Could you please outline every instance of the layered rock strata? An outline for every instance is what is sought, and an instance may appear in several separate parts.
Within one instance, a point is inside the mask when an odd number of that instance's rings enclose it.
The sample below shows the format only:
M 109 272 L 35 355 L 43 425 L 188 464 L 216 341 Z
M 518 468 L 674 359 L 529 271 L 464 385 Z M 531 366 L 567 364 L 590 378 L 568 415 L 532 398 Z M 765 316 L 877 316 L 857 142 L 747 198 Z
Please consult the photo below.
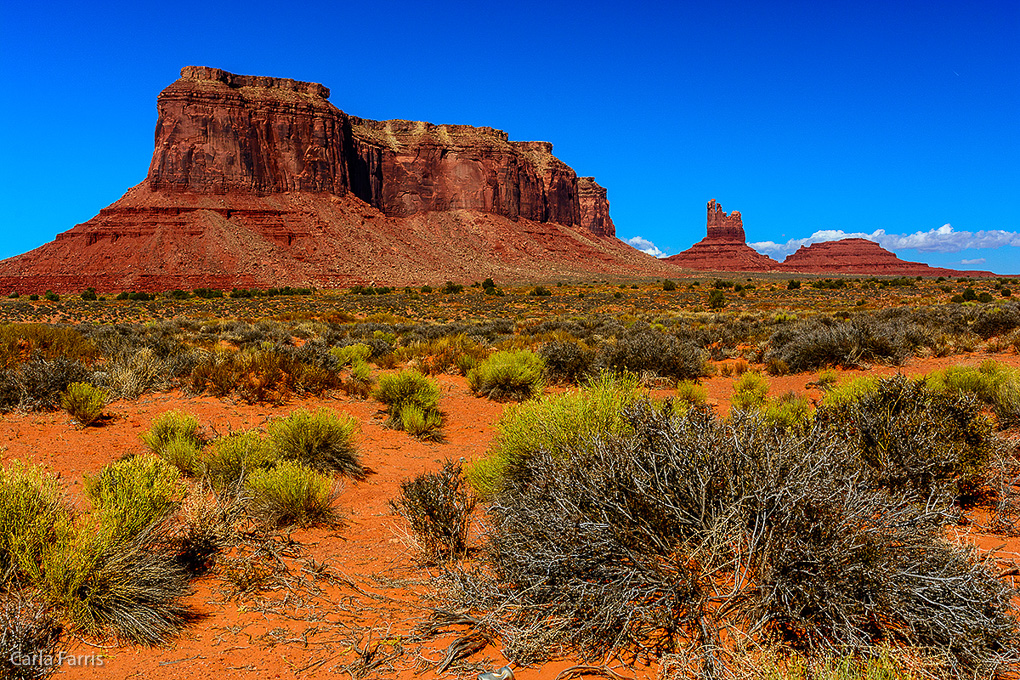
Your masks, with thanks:
M 54 242 L 0 263 L 0 289 L 75 291 L 91 285 L 101 290 L 294 285 L 337 286 L 375 281 L 403 285 L 460 277 L 516 280 L 599 274 L 656 276 L 670 269 L 616 239 L 605 189 L 554 157 L 550 142 L 511 142 L 505 132 L 490 128 L 405 121 L 373 121 L 349 116 L 328 102 L 328 87 L 289 79 L 237 75 L 208 67 L 185 67 L 179 79 L 158 95 L 155 147 L 147 178 L 89 221 L 57 236 Z
M 872 241 L 859 238 L 849 238 L 841 240 L 817 243 L 801 247 L 785 259 L 781 265 L 781 271 L 808 273 L 910 276 L 995 276 L 989 271 L 962 271 L 944 268 L 932 267 L 926 264 L 906 261 Z

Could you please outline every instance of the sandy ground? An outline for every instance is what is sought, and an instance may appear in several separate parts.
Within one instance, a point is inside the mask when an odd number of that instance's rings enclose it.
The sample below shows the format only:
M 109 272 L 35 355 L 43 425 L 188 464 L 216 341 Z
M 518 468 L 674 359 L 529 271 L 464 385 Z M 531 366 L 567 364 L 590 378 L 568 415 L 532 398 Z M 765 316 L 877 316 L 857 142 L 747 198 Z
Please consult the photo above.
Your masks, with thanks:
M 106 410 L 113 418 L 101 427 L 80 428 L 63 412 L 0 415 L 0 459 L 33 461 L 58 474 L 73 498 L 80 498 L 82 477 L 129 453 L 145 451 L 139 436 L 157 415 L 176 408 L 196 415 L 209 434 L 264 427 L 269 420 L 300 408 L 329 407 L 352 415 L 361 422 L 360 445 L 363 461 L 372 471 L 363 482 L 347 481 L 338 503 L 346 515 L 346 525 L 338 530 L 295 531 L 290 538 L 301 545 L 300 554 L 284 545 L 281 556 L 296 578 L 291 587 L 276 586 L 259 596 L 228 598 L 223 580 L 210 575 L 197 580 L 188 601 L 201 616 L 178 640 L 162 648 L 97 646 L 91 641 L 70 639 L 71 654 L 100 654 L 103 668 L 64 666 L 59 678 L 234 678 L 361 677 L 363 672 L 380 677 L 473 677 L 481 670 L 497 668 L 506 662 L 496 643 L 440 676 L 433 671 L 449 644 L 466 630 L 463 625 L 427 641 L 416 641 L 412 629 L 428 619 L 432 605 L 427 570 L 417 565 L 409 548 L 404 522 L 388 508 L 388 501 L 397 496 L 401 480 L 441 466 L 444 460 L 484 456 L 504 406 L 473 396 L 461 376 L 438 376 L 442 389 L 441 407 L 447 415 L 443 443 L 423 443 L 402 432 L 386 429 L 379 403 L 342 397 L 294 400 L 279 408 L 173 393 L 146 394 L 135 402 L 113 402 Z M 994 551 L 1003 571 L 1020 564 L 1020 539 L 981 534 L 975 524 L 953 528 L 953 539 Z M 1020 367 L 1020 357 L 1014 354 L 993 355 L 977 354 L 911 361 L 899 369 L 879 366 L 850 374 L 921 373 L 954 364 L 975 364 L 989 357 Z M 774 396 L 792 391 L 820 399 L 819 390 L 806 387 L 818 373 L 769 378 Z M 736 376 L 717 376 L 705 381 L 710 403 L 725 414 Z M 516 669 L 517 679 L 550 678 L 579 661 L 565 660 L 540 667 Z M 654 678 L 656 668 L 615 666 L 628 678 Z M 324 564 L 325 577 L 311 577 Z M 306 586 L 294 585 L 298 576 L 305 578 Z

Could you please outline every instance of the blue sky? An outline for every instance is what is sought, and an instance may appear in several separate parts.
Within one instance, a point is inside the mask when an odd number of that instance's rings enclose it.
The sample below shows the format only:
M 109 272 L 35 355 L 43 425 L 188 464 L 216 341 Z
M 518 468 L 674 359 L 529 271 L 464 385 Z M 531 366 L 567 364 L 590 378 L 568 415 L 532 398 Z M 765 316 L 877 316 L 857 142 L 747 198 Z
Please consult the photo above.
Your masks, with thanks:
M 908 260 L 1020 274 L 1020 2 L 992 2 L 556 2 L 482 3 L 460 2 L 183 2 L 175 3 L 6 3 L 0 23 L 0 125 L 6 133 L 0 147 L 0 259 L 23 252 L 86 220 L 144 178 L 152 152 L 156 96 L 188 64 L 320 82 L 332 88 L 331 102 L 348 113 L 374 119 L 400 118 L 490 126 L 506 130 L 514 140 L 550 140 L 558 157 L 606 187 L 619 238 L 641 238 L 666 255 L 681 251 L 704 236 L 705 203 L 712 198 L 743 215 L 748 241 L 779 260 L 802 243 L 843 234 L 868 235 Z

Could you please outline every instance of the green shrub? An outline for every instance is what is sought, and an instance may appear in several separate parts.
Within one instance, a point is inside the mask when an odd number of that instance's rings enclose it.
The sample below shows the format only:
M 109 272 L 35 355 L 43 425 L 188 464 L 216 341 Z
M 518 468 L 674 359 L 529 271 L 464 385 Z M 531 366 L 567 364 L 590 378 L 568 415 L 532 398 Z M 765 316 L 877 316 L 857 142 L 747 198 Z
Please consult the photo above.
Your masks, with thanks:
M 957 394 L 966 393 L 973 394 L 979 401 L 992 406 L 1001 427 L 1010 427 L 1020 423 L 1020 371 L 993 360 L 987 360 L 978 367 L 957 366 L 930 373 L 926 378 L 927 385 L 935 390 L 951 392 Z
M 503 486 L 507 478 L 517 475 L 529 457 L 543 449 L 557 456 L 578 441 L 585 442 L 595 438 L 628 431 L 631 427 L 621 413 L 624 407 L 637 400 L 639 392 L 637 378 L 631 375 L 621 375 L 604 372 L 589 380 L 583 389 L 530 401 L 507 408 L 497 425 L 497 433 L 491 445 L 487 457 L 473 461 L 465 470 L 466 477 L 477 492 L 484 496 L 490 496 Z
M 12 579 L 23 573 L 27 565 L 36 564 L 43 552 L 54 542 L 56 529 L 71 522 L 71 513 L 59 483 L 55 476 L 46 474 L 42 468 L 29 466 L 19 461 L 12 461 L 5 467 L 0 469 L 0 553 L 0 590 L 4 589 Z
M 172 439 L 161 447 L 157 455 L 164 460 L 175 467 L 184 475 L 188 477 L 200 476 L 204 469 L 201 458 L 201 450 L 195 441 L 182 437 Z
M 420 557 L 426 564 L 464 557 L 467 552 L 467 541 L 470 518 L 475 506 L 475 500 L 464 481 L 461 465 L 447 460 L 442 469 L 435 473 L 424 473 L 411 480 L 403 480 L 399 498 L 390 502 L 391 507 L 407 520 L 416 539 Z
M 404 370 L 394 374 L 389 374 L 382 376 L 372 394 L 374 398 L 387 406 L 391 426 L 399 426 L 401 422 L 400 412 L 407 404 L 412 404 L 424 411 L 438 410 L 440 391 L 438 383 L 417 371 L 411 370 Z
M 669 279 L 665 279 L 662 284 L 663 290 L 669 292 L 674 291 L 678 288 L 675 282 Z
M 98 298 L 94 287 L 89 287 L 79 295 L 81 299 L 87 301 L 96 301 Z
M 65 411 L 83 426 L 88 426 L 100 418 L 108 398 L 107 392 L 88 383 L 75 382 L 70 384 L 61 396 L 61 404 Z
M 790 392 L 777 399 L 768 401 L 765 405 L 763 412 L 763 417 L 767 423 L 784 430 L 798 430 L 806 428 L 810 424 L 812 416 L 811 406 L 806 396 Z
M 189 591 L 189 579 L 168 547 L 174 544 L 166 523 L 155 523 L 130 540 L 123 541 L 87 525 L 69 525 L 60 527 L 55 543 L 43 554 L 33 573 L 32 583 L 57 610 L 72 630 L 83 635 L 102 638 L 111 634 L 123 641 L 148 645 L 160 645 L 177 635 L 183 626 L 194 618 L 193 612 L 179 601 Z
M 336 359 L 339 366 L 344 366 L 356 364 L 360 362 L 366 362 L 370 357 L 372 353 L 371 347 L 365 344 L 359 343 L 340 347 L 334 347 L 330 348 L 329 353 Z
M 84 337 L 76 330 L 64 326 L 44 324 L 1 324 L 0 329 L 0 369 L 10 369 L 34 357 L 50 360 L 61 358 L 90 365 L 99 355 L 99 351 L 92 341 Z
M 128 541 L 142 533 L 147 527 L 165 519 L 179 508 L 186 494 L 179 470 L 156 455 L 143 455 L 122 460 L 105 466 L 95 477 L 85 476 L 84 481 L 85 492 L 93 507 L 93 515 L 98 521 L 99 531 L 115 542 Z
M 706 388 L 694 380 L 682 380 L 677 383 L 676 390 L 676 398 L 682 402 L 693 405 L 704 405 L 707 395 Z
M 712 290 L 708 297 L 707 304 L 710 309 L 717 310 L 724 308 L 728 303 L 723 290 Z
M 408 403 L 400 410 L 401 425 L 400 429 L 417 438 L 429 440 L 439 439 L 443 421 L 442 414 L 436 409 L 425 410 L 413 403 Z
M 212 487 L 218 491 L 233 491 L 242 485 L 249 475 L 256 471 L 272 465 L 278 460 L 267 443 L 253 430 L 233 433 L 215 440 L 200 461 L 201 468 Z
M 319 525 L 337 525 L 338 516 L 333 504 L 337 496 L 333 479 L 295 461 L 289 460 L 280 463 L 273 468 L 256 470 L 247 478 L 247 486 L 252 495 L 251 507 L 254 515 L 270 526 L 278 528 L 292 526 L 309 527 Z
M 545 287 L 540 285 L 533 288 L 529 293 L 530 296 L 552 296 L 552 291 Z
M 274 420 L 268 427 L 270 441 L 274 452 L 281 459 L 295 461 L 317 471 L 328 473 L 337 473 L 357 478 L 364 476 L 354 438 L 359 425 L 354 418 L 346 414 L 338 414 L 330 409 L 322 408 L 314 412 L 303 409 L 296 410 L 286 417 Z
M 154 419 L 148 431 L 140 435 L 141 439 L 154 454 L 160 455 L 167 444 L 171 441 L 181 439 L 192 442 L 196 446 L 201 445 L 201 437 L 199 433 L 199 424 L 197 418 L 178 410 L 171 410 L 161 414 Z
M 545 365 L 542 357 L 529 350 L 497 352 L 467 373 L 468 384 L 474 393 L 498 401 L 521 401 L 540 396 L 544 387 L 544 376 Z
M 765 405 L 768 392 L 770 388 L 767 380 L 757 372 L 749 371 L 744 373 L 734 385 L 734 393 L 730 403 L 733 409 L 741 410 L 758 409 Z

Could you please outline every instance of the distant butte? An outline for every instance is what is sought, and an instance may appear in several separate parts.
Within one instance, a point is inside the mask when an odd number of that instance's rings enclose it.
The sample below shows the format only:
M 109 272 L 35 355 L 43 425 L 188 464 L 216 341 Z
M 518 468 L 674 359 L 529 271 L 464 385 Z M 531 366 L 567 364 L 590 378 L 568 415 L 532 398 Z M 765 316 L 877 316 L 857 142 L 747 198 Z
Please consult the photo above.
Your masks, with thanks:
M 778 262 L 758 252 L 746 245 L 741 215 L 737 210 L 727 214 L 713 198 L 707 205 L 707 236 L 690 248 L 676 255 L 668 257 L 664 261 L 682 267 L 697 270 L 724 271 L 744 271 L 757 272 L 774 271 L 780 266 Z
M 55 241 L 0 263 L 0 290 L 73 292 L 92 286 L 102 291 L 291 286 L 332 287 L 374 282 L 396 285 L 482 280 L 513 281 L 600 276 L 668 276 L 671 267 L 617 240 L 605 189 L 553 156 L 551 142 L 509 141 L 507 133 L 490 128 L 396 120 L 376 121 L 349 116 L 328 101 L 329 89 L 319 84 L 280 78 L 238 75 L 214 68 L 190 66 L 158 96 L 154 152 L 146 179 L 92 219 L 58 235 Z
M 707 236 L 688 250 L 664 259 L 666 262 L 690 269 L 706 271 L 784 272 L 797 273 L 908 276 L 996 276 L 988 271 L 965 271 L 931 267 L 925 264 L 905 261 L 876 243 L 865 239 L 855 238 L 824 242 L 803 246 L 780 263 L 754 250 L 746 245 L 741 213 L 734 211 L 728 215 L 714 199 L 707 204 Z

